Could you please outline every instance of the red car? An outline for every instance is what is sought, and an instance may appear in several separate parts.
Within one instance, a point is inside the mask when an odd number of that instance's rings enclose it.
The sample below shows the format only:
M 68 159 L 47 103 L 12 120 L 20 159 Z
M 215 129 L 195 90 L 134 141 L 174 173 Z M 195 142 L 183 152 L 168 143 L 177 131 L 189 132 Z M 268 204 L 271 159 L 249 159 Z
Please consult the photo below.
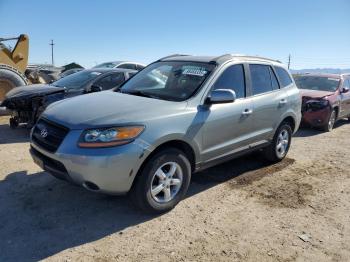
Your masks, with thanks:
M 306 74 L 295 76 L 295 81 L 301 92 L 302 98 L 302 124 L 320 128 L 326 131 L 331 131 L 336 121 L 340 119 L 347 118 L 350 120 L 350 75 L 324 74 Z

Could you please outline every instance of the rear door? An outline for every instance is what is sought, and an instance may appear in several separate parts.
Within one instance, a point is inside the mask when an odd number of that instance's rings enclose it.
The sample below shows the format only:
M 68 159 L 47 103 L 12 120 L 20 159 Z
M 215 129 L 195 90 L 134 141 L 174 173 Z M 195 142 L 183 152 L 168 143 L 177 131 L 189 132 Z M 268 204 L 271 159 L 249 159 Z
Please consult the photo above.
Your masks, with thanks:
M 255 132 L 255 139 L 257 143 L 262 143 L 271 140 L 274 134 L 275 129 L 281 120 L 281 117 L 287 109 L 288 100 L 287 99 L 287 93 L 285 89 L 281 89 L 273 67 L 266 64 L 250 64 L 249 66 L 253 108 L 253 119 Z

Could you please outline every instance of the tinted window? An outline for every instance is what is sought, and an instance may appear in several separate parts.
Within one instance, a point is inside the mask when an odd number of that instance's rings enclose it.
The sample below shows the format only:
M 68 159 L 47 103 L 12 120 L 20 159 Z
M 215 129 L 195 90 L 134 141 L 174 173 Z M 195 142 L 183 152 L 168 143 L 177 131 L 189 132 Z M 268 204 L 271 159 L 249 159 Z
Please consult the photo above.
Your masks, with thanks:
M 270 67 L 266 65 L 250 65 L 251 78 L 252 82 L 252 89 L 253 95 L 255 95 L 263 93 L 272 91 L 273 89 L 270 72 Z
M 270 66 L 269 68 L 271 81 L 272 83 L 272 89 L 275 90 L 279 89 L 279 84 L 275 74 L 272 68 Z
M 220 89 L 230 89 L 234 91 L 235 91 L 236 95 L 237 98 L 241 98 L 245 97 L 245 79 L 243 65 L 235 65 L 228 67 L 220 76 L 217 80 L 214 85 L 213 90 Z
M 134 64 L 123 64 L 121 65 L 120 65 L 116 68 L 131 69 L 136 70 L 136 65 Z
M 282 86 L 283 87 L 285 87 L 289 85 L 293 82 L 288 72 L 284 69 L 280 67 L 275 67 L 275 69 L 279 79 Z
M 98 80 L 95 84 L 96 85 L 102 87 L 103 90 L 106 90 L 111 89 L 120 85 L 124 82 L 124 74 L 122 73 L 117 73 L 115 74 L 109 75 Z

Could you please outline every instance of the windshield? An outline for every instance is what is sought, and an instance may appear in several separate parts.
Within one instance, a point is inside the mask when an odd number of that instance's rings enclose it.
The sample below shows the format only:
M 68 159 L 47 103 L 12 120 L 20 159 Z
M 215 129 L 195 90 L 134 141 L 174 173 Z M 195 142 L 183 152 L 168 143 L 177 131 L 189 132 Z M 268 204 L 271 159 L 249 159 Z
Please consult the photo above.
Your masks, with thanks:
M 94 79 L 100 75 L 101 75 L 101 72 L 86 70 L 87 71 L 83 71 L 72 74 L 60 79 L 59 80 L 52 83 L 53 86 L 62 87 L 64 87 L 68 89 L 79 89 L 83 87 L 86 83 Z
M 112 62 L 109 62 L 105 63 L 99 64 L 93 67 L 94 68 L 113 68 L 117 66 L 118 64 L 119 63 Z
M 337 90 L 339 86 L 340 80 L 341 79 L 321 76 L 296 76 L 295 79 L 296 85 L 297 83 L 298 88 L 303 89 L 307 89 L 321 91 L 326 91 L 333 92 Z
M 200 87 L 215 67 L 214 65 L 206 63 L 188 62 L 157 62 L 147 67 L 124 84 L 121 88 L 120 92 L 172 101 L 183 101 L 191 97 Z

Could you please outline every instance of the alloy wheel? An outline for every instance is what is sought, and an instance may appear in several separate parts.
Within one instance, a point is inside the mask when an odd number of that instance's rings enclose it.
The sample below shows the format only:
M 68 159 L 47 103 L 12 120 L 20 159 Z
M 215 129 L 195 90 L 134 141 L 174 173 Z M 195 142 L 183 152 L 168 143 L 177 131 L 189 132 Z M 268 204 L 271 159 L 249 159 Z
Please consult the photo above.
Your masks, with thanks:
M 177 194 L 181 188 L 183 180 L 183 173 L 182 169 L 178 163 L 174 162 L 167 162 L 158 168 L 154 174 L 151 183 L 151 195 L 154 200 L 159 203 L 166 203 L 174 199 Z
M 287 130 L 286 129 L 282 129 L 279 134 L 277 139 L 276 148 L 276 153 L 279 158 L 283 158 L 286 154 L 288 150 L 290 138 L 289 140 L 289 134 Z

